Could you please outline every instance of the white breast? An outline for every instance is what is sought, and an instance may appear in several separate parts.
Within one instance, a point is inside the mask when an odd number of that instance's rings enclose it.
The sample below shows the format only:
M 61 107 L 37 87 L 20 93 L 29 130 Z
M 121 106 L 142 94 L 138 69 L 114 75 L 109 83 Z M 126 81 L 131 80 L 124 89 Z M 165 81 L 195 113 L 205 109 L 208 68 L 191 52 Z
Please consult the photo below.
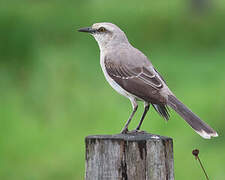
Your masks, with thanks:
M 106 79 L 113 89 L 114 89 L 120 94 L 130 99 L 130 98 L 134 97 L 134 96 L 125 90 L 111 78 L 108 74 L 106 70 L 104 61 L 105 57 L 106 56 L 102 53 L 101 52 L 100 63 L 101 67 L 103 72 Z

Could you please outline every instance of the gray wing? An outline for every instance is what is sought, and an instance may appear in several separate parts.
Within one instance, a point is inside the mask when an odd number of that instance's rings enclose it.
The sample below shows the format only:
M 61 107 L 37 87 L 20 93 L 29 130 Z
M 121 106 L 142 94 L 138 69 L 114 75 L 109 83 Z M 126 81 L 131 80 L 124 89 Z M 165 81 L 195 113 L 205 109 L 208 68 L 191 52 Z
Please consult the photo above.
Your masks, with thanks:
M 163 85 L 162 81 L 154 70 L 153 68 L 149 67 L 134 65 L 135 64 L 130 65 L 129 63 L 119 63 L 116 61 L 111 60 L 111 59 L 106 57 L 105 60 L 105 67 L 107 72 L 111 78 L 123 88 L 130 93 L 143 100 L 150 103 L 161 104 L 165 104 L 166 100 L 163 96 L 161 96 L 159 92 L 162 87 L 163 89 Z
M 138 66 L 128 64 L 117 63 L 117 61 L 113 61 L 110 59 L 106 57 L 105 60 L 105 67 L 108 74 L 111 78 L 123 88 L 130 93 L 143 100 L 152 104 L 154 108 L 164 119 L 168 120 L 169 118 L 169 114 L 165 98 L 158 92 L 163 88 L 163 84 L 164 78 L 163 80 L 159 74 L 159 77 L 157 76 L 158 72 L 152 67 Z

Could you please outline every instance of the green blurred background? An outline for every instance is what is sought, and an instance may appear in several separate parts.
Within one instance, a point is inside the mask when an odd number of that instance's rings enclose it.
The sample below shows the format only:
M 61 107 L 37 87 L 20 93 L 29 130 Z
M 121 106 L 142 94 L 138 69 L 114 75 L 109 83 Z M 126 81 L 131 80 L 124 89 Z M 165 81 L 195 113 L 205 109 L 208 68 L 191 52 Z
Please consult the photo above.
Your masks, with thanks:
M 171 118 L 167 124 L 152 108 L 145 120 L 142 128 L 148 132 L 173 137 L 174 143 L 175 178 L 184 180 L 195 179 L 204 179 L 203 173 L 191 153 L 194 148 L 200 148 L 200 156 L 211 179 L 218 180 L 224 179 L 225 171 L 225 144 L 223 130 L 225 126 L 224 116 L 225 98 L 225 20 L 225 3 L 221 0 L 216 1 L 204 0 L 185 0 L 161 1 L 150 0 L 136 1 L 72 0 L 56 1 L 44 0 L 0 1 L 0 180 L 47 180 L 74 179 L 79 180 L 84 178 L 84 158 L 85 151 L 84 140 L 85 136 L 93 134 L 114 134 L 120 132 L 131 111 L 130 101 L 119 95 L 107 84 L 99 65 L 99 50 L 96 42 L 90 35 L 78 33 L 77 29 L 98 22 L 113 22 L 123 29 L 132 43 L 149 57 L 154 65 L 167 81 L 169 86 L 178 97 L 204 120 L 217 130 L 220 136 L 211 140 L 204 140 L 197 134 L 175 113 L 171 111 Z M 130 127 L 134 128 L 137 124 L 143 111 L 142 103 Z

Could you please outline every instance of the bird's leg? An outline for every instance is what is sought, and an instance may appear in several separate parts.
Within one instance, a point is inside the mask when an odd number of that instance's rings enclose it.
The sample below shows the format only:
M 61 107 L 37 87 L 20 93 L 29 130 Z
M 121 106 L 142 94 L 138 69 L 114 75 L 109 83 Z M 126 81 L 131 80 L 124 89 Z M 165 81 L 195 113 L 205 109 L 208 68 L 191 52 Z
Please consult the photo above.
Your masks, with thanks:
M 150 105 L 150 104 L 146 102 L 144 102 L 144 111 L 140 121 L 136 129 L 136 131 L 140 130 L 140 128 L 145 117 L 149 109 Z
M 127 133 L 128 131 L 128 126 L 132 119 L 136 111 L 137 111 L 138 105 L 135 99 L 131 98 L 133 99 L 130 99 L 130 100 L 132 104 L 133 110 L 131 114 L 124 127 L 121 132 L 123 134 Z

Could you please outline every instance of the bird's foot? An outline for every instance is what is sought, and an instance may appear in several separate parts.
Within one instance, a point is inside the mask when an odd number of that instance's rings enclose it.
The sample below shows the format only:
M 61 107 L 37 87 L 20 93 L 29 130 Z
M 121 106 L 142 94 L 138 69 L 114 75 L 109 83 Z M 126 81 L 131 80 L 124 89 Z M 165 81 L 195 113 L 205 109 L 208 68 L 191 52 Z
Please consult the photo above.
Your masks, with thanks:
M 128 128 L 123 128 L 125 129 L 121 129 L 123 130 L 119 133 L 124 134 L 133 134 L 142 133 L 146 133 L 148 132 L 138 129 L 136 129 L 129 131 Z
M 147 132 L 142 130 L 136 129 L 128 132 L 131 133 L 147 133 Z
M 128 128 L 123 128 L 121 132 L 119 133 L 123 134 L 127 134 L 129 132 Z

